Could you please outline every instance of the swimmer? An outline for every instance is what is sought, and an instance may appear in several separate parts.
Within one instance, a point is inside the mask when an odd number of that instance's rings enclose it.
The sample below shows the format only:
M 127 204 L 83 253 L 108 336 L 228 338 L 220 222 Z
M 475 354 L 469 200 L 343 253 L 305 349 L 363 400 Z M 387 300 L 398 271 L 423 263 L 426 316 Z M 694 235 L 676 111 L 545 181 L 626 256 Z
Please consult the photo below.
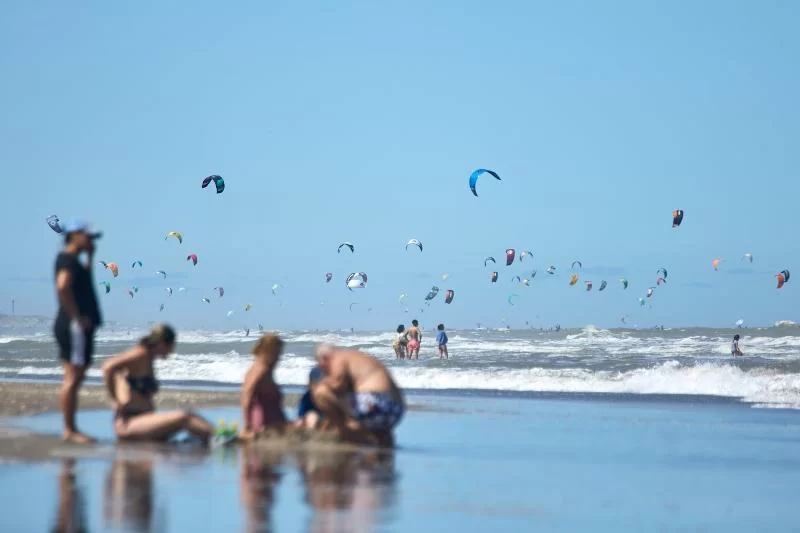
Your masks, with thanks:
M 449 358 L 448 350 L 447 346 L 448 338 L 443 324 L 439 324 L 437 327 L 436 343 L 437 343 L 439 354 L 440 359 L 444 358 L 445 359 Z
M 401 324 L 397 328 L 396 332 L 397 334 L 395 339 L 393 342 L 393 348 L 397 359 L 406 359 L 406 348 L 408 340 L 407 337 L 407 333 L 405 329 L 405 326 Z
M 408 341 L 407 348 L 408 359 L 414 358 L 418 359 L 422 337 L 421 330 L 420 331 L 418 320 L 414 319 L 412 322 L 412 327 L 408 328 L 407 335 Z
M 739 345 L 740 335 L 736 334 L 733 339 L 731 347 L 731 352 L 732 356 L 736 357 L 737 356 L 742 356 L 744 355 L 742 351 L 740 350 Z

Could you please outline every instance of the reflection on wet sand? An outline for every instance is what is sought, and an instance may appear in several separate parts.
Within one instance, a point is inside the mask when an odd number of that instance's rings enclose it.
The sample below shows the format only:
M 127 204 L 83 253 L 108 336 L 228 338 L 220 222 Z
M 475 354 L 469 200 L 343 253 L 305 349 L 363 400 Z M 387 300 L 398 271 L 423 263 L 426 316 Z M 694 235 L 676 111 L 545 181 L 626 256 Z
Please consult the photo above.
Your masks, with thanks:
M 88 532 L 86 516 L 86 504 L 75 471 L 75 459 L 69 458 L 61 461 L 61 470 L 58 480 L 58 508 L 55 523 L 51 530 L 56 533 L 83 533 Z
M 296 457 L 306 487 L 306 501 L 313 509 L 308 530 L 314 532 L 355 531 L 372 531 L 377 528 L 381 512 L 393 508 L 396 497 L 396 476 L 394 468 L 394 455 L 393 451 L 360 450 L 340 453 L 308 452 L 299 452 Z
M 106 479 L 103 510 L 104 524 L 106 530 L 119 530 L 143 532 L 155 532 L 164 530 L 161 513 L 154 513 L 156 506 L 153 487 L 153 458 L 133 459 L 114 459 Z M 157 518 L 154 523 L 154 514 Z
M 284 457 L 283 452 L 257 449 L 252 446 L 246 446 L 241 449 L 240 458 L 240 477 L 241 499 L 246 515 L 246 524 L 245 531 L 252 532 L 273 530 L 271 523 L 271 511 L 275 500 L 274 495 L 274 489 L 281 480 L 281 476 L 277 469 Z
M 394 507 L 396 496 L 396 476 L 394 468 L 394 453 L 390 451 L 339 449 L 322 447 L 291 451 L 271 449 L 265 446 L 251 445 L 243 448 L 240 458 L 242 471 L 241 480 L 242 501 L 247 515 L 247 531 L 261 531 L 270 530 L 271 509 L 274 503 L 274 491 L 281 478 L 277 467 L 286 460 L 292 458 L 297 465 L 305 488 L 305 501 L 311 508 L 311 516 L 308 530 L 314 532 L 355 531 L 370 531 L 377 528 L 381 513 Z

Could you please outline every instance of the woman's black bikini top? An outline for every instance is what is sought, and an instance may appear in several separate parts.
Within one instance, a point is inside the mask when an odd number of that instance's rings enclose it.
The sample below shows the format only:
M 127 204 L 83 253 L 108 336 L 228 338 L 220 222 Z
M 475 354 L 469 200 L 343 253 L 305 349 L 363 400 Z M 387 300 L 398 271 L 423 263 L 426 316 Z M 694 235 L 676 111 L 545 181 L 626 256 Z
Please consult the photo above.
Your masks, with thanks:
M 159 384 L 153 375 L 149 375 L 145 376 L 127 376 L 127 382 L 131 389 L 144 396 L 150 396 L 158 392 L 159 388 Z

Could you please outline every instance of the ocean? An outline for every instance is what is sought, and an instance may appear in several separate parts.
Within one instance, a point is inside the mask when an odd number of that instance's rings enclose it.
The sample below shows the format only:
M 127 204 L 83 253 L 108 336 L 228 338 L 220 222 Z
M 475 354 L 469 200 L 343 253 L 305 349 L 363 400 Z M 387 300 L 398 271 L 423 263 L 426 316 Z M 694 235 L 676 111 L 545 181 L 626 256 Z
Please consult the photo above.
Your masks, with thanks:
M 680 328 L 660 330 L 604 329 L 591 326 L 551 333 L 534 330 L 449 330 L 450 359 L 442 361 L 436 355 L 432 332 L 425 333 L 420 361 L 396 361 L 391 346 L 393 332 L 289 331 L 280 332 L 287 342 L 286 354 L 277 371 L 278 382 L 289 387 L 306 385 L 315 346 L 322 342 L 360 349 L 384 360 L 403 389 L 420 392 L 448 392 L 531 396 L 549 394 L 655 395 L 712 396 L 734 398 L 755 406 L 800 409 L 800 329 L 792 326 L 751 329 Z M 159 378 L 167 384 L 187 387 L 237 387 L 251 361 L 250 351 L 258 332 L 226 331 L 180 330 L 177 353 L 156 365 Z M 0 379 L 58 380 L 62 372 L 55 350 L 50 321 L 44 318 L 0 318 Z M 105 327 L 97 336 L 97 361 L 88 374 L 91 380 L 99 379 L 102 360 L 131 346 L 145 330 L 118 326 Z M 742 335 L 741 347 L 747 357 L 733 359 L 730 355 L 730 342 L 735 333 Z

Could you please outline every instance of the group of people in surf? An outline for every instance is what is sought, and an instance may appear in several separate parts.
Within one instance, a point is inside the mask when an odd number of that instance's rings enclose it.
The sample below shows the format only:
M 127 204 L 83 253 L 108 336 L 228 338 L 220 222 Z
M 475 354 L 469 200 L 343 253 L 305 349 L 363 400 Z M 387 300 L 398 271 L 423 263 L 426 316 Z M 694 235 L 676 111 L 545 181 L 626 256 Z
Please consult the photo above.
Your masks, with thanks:
M 317 365 L 311 372 L 309 387 L 302 400 L 299 418 L 291 423 L 283 413 L 283 396 L 273 374 L 283 353 L 284 341 L 276 334 L 264 334 L 252 348 L 254 360 L 242 383 L 241 402 L 243 426 L 238 438 L 247 442 L 269 429 L 282 434 L 293 429 L 306 428 L 337 432 L 340 439 L 350 442 L 383 446 L 393 446 L 393 430 L 405 412 L 405 398 L 384 365 L 370 355 L 325 344 L 318 346 L 315 354 Z M 73 443 L 89 443 L 95 440 L 78 430 L 75 419 L 78 403 L 78 392 L 94 356 L 95 331 L 103 324 L 92 276 L 96 240 L 102 235 L 90 229 L 88 223 L 77 221 L 64 226 L 65 246 L 55 260 L 55 274 L 59 305 L 54 331 L 64 369 L 64 377 L 60 398 L 64 422 L 63 440 Z M 166 358 L 175 351 L 177 336 L 175 330 L 166 324 L 158 324 L 132 348 L 107 360 L 103 366 L 103 380 L 110 399 L 115 433 L 119 439 L 135 441 L 165 441 L 184 430 L 207 444 L 217 431 L 206 419 L 191 411 L 156 412 L 154 398 L 159 389 L 154 366 L 156 360 Z
M 411 326 L 407 330 L 403 324 L 398 325 L 392 346 L 397 359 L 419 359 L 422 337 L 422 332 L 418 320 L 414 319 Z M 448 347 L 447 349 L 448 339 L 444 324 L 439 324 L 437 328 L 436 343 L 440 360 L 449 358 Z

